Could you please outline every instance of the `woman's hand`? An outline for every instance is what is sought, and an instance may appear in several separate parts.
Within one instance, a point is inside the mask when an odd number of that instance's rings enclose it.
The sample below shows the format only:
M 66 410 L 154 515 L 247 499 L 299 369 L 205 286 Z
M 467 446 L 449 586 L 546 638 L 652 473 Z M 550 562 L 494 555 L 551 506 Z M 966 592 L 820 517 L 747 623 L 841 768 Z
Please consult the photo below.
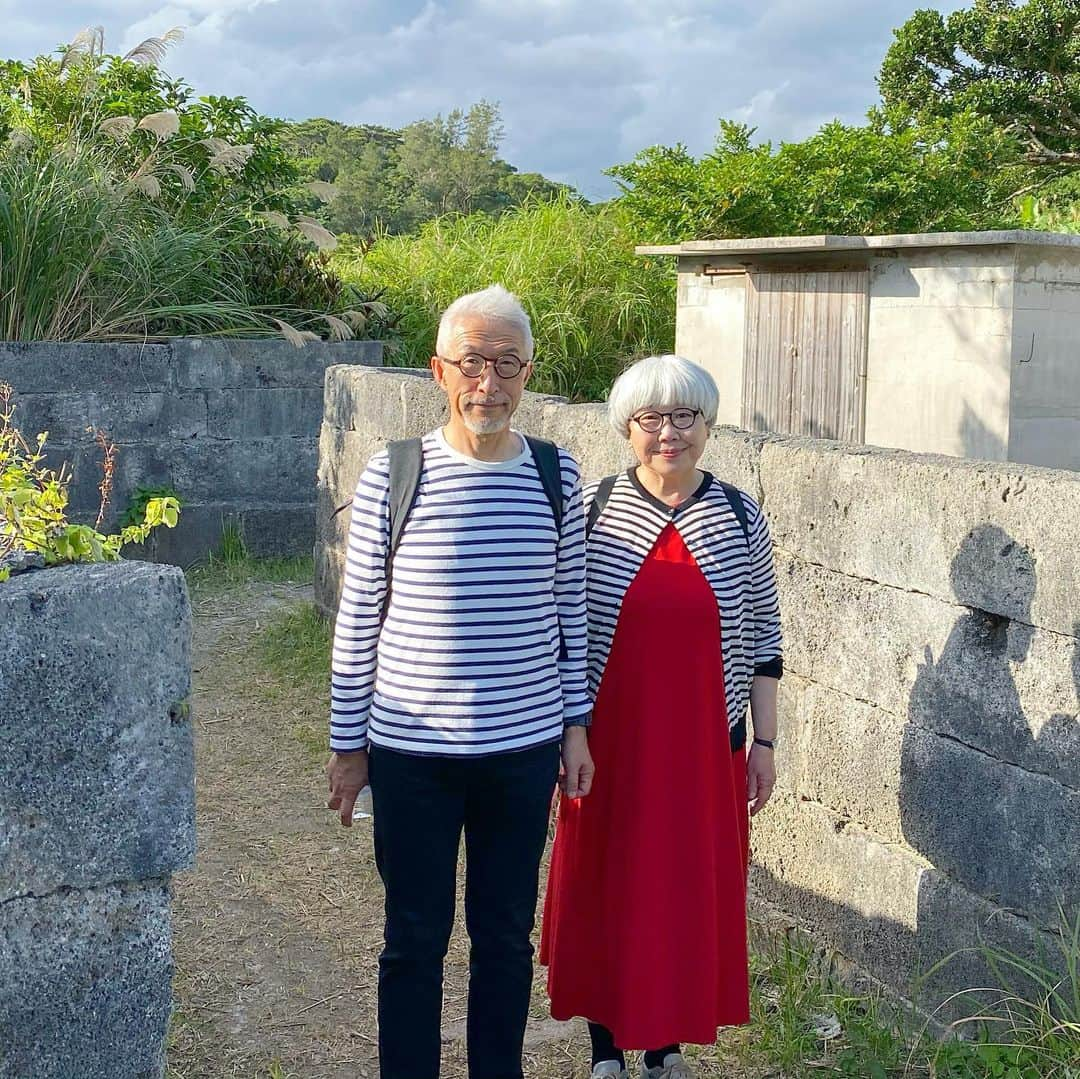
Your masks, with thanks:
M 776 782 L 776 772 L 773 750 L 756 744 L 751 744 L 747 762 L 747 793 L 751 816 L 755 815 L 763 808 L 770 798 Z

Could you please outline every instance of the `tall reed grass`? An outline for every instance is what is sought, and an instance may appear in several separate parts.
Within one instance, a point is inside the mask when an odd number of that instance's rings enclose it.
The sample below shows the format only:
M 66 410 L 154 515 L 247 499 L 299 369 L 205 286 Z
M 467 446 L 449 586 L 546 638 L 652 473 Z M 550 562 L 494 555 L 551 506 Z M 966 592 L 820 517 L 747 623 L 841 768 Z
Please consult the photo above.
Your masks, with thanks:
M 536 368 L 530 388 L 580 399 L 601 399 L 628 359 L 648 353 L 670 351 L 674 344 L 675 276 L 669 265 L 634 255 L 634 240 L 616 206 L 592 208 L 565 197 L 549 203 L 529 203 L 496 219 L 481 215 L 440 218 L 423 226 L 418 236 L 382 236 L 364 253 L 340 251 L 333 261 L 339 273 L 366 292 L 379 292 L 388 306 L 400 315 L 398 361 L 407 366 L 425 366 L 433 350 L 440 311 L 457 297 L 497 282 L 518 294 L 530 316 L 536 345 Z
M 167 328 L 169 332 L 200 332 L 234 325 L 254 329 L 259 321 L 249 309 L 219 224 L 183 225 L 148 200 L 115 187 L 88 153 L 57 154 L 34 148 L 0 153 L 0 340 L 80 340 L 141 338 Z
M 0 65 L 0 340 L 135 340 L 193 334 L 282 335 L 297 345 L 321 335 L 338 340 L 376 331 L 388 315 L 383 305 L 346 287 L 328 270 L 322 249 L 333 245 L 334 238 L 306 214 L 290 218 L 272 207 L 293 207 L 286 187 L 296 171 L 275 139 L 273 123 L 258 117 L 242 99 L 209 98 L 192 104 L 190 90 L 155 69 L 178 30 L 144 41 L 123 58 L 106 56 L 100 27 L 78 34 L 59 59 L 39 57 L 29 66 L 13 60 Z

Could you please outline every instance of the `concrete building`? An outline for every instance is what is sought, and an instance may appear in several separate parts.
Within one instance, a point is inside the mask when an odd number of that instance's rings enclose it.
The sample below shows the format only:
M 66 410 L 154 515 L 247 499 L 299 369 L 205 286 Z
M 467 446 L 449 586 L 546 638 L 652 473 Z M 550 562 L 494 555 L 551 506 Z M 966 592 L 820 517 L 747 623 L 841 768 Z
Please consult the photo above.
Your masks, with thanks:
M 880 236 L 823 236 L 687 242 L 674 246 L 642 246 L 638 254 L 678 256 L 677 352 L 702 364 L 714 375 L 722 392 L 719 422 L 758 431 L 811 435 L 918 451 L 1080 469 L 1080 236 L 1026 230 Z

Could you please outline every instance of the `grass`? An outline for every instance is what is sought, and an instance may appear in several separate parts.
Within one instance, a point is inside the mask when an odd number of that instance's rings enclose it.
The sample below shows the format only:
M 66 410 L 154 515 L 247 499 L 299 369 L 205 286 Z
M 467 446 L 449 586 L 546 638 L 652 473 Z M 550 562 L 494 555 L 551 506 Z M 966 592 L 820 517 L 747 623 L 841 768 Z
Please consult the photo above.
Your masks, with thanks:
M 225 521 L 219 548 L 203 562 L 187 570 L 187 578 L 192 589 L 200 594 L 213 593 L 238 588 L 250 582 L 311 583 L 314 577 L 313 557 L 304 555 L 263 558 L 253 556 L 248 550 L 241 525 L 235 521 Z
M 425 225 L 417 236 L 383 236 L 365 254 L 342 254 L 334 259 L 335 270 L 366 293 L 379 292 L 391 309 L 400 313 L 397 361 L 407 366 L 425 366 L 433 350 L 439 314 L 456 297 L 497 282 L 519 295 L 530 316 L 536 344 L 536 366 L 530 388 L 582 400 L 602 399 L 627 360 L 646 354 L 671 351 L 674 342 L 675 276 L 669 266 L 634 255 L 634 240 L 617 206 L 590 208 L 564 198 L 553 202 L 527 204 L 496 219 L 480 214 L 463 217 L 443 217 Z
M 994 978 L 992 989 L 973 989 L 956 995 L 948 1004 L 972 1002 L 971 1014 L 950 1024 L 952 1031 L 969 1039 L 965 1042 L 947 1042 L 936 1048 L 933 1059 L 938 1079 L 972 1079 L 981 1075 L 1002 1076 L 1008 1079 L 1077 1079 L 1080 1075 L 1080 909 L 1071 915 L 1062 908 L 1054 945 L 1058 956 L 1022 956 L 984 941 L 977 950 Z
M 312 603 L 306 603 L 279 614 L 254 640 L 253 656 L 266 677 L 262 683 L 265 694 L 273 699 L 299 692 L 313 702 L 323 702 L 323 716 L 329 717 L 329 676 L 332 629 Z M 318 722 L 300 718 L 292 724 L 292 736 L 302 746 L 310 760 L 321 763 L 328 757 L 328 719 Z
M 331 628 L 312 603 L 306 603 L 280 614 L 256 639 L 262 664 L 277 680 L 300 689 L 308 690 L 324 686 L 329 676 L 330 662 Z

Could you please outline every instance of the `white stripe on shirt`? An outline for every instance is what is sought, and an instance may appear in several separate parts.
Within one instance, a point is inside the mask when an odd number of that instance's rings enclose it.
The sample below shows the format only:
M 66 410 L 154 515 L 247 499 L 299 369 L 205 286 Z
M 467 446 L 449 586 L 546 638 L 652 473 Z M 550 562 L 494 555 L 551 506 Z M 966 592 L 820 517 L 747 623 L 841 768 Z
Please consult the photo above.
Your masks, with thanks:
M 441 755 L 481 755 L 520 749 L 561 739 L 565 722 L 585 722 L 588 716 L 584 528 L 579 469 L 571 456 L 559 449 L 565 512 L 560 537 L 531 452 L 522 439 L 523 452 L 508 462 L 480 462 L 455 452 L 437 430 L 422 438 L 424 465 L 418 490 L 393 562 L 392 592 L 384 623 L 380 619 L 386 588 L 385 560 L 389 541 L 389 459 L 386 450 L 375 455 L 362 475 L 354 497 L 343 590 L 336 623 L 332 665 L 331 747 L 335 750 L 361 749 L 368 743 L 406 752 Z M 560 631 L 567 657 L 560 660 Z

